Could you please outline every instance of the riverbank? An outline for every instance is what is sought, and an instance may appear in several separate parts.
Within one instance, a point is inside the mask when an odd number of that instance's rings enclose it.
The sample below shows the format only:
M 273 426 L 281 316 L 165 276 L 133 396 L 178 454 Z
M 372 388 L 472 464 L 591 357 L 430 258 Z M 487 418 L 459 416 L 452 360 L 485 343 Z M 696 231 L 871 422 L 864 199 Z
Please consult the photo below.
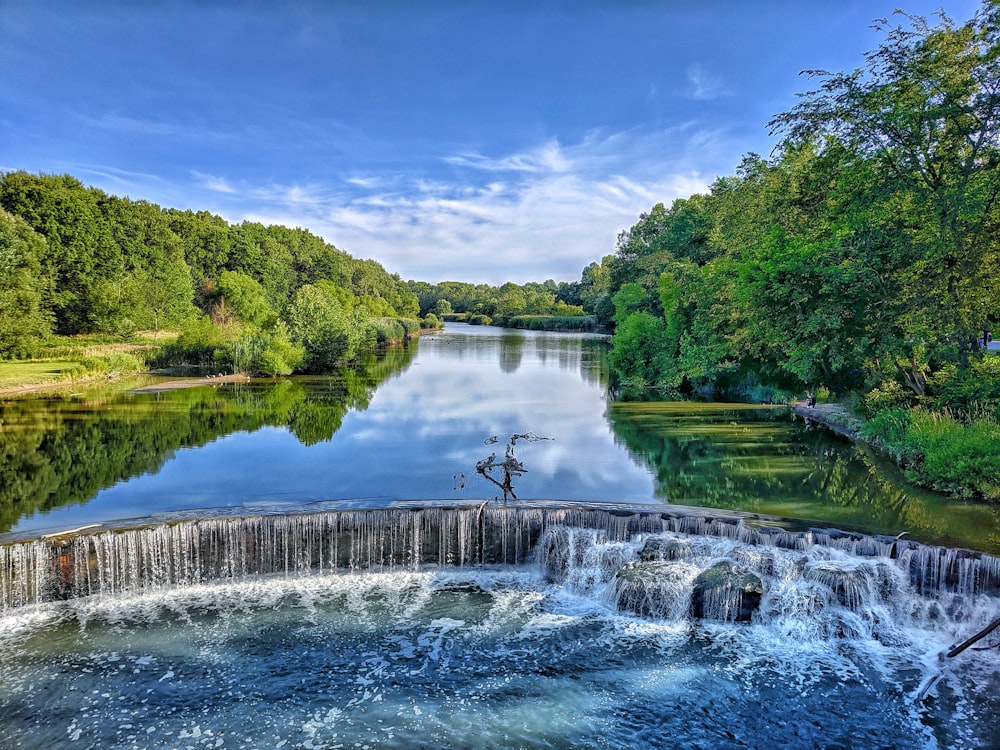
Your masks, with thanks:
M 808 406 L 807 402 L 802 401 L 792 404 L 793 412 L 805 420 L 807 425 L 816 424 L 852 440 L 862 440 L 861 431 L 864 421 L 854 415 L 841 403 L 825 403 Z
M 900 468 L 911 483 L 955 498 L 993 503 L 1000 502 L 1000 427 L 995 418 L 988 415 L 973 416 L 966 421 L 960 421 L 946 411 L 896 408 L 880 411 L 867 421 L 855 415 L 843 404 L 834 403 L 820 404 L 810 407 L 804 401 L 792 404 L 793 411 L 809 425 L 815 424 L 855 441 L 860 441 L 888 455 Z
M 138 388 L 129 392 L 133 394 L 148 394 L 180 389 L 230 383 L 242 383 L 252 380 L 248 375 L 241 373 L 227 375 L 212 375 L 199 378 L 188 378 L 173 380 L 167 380 Z

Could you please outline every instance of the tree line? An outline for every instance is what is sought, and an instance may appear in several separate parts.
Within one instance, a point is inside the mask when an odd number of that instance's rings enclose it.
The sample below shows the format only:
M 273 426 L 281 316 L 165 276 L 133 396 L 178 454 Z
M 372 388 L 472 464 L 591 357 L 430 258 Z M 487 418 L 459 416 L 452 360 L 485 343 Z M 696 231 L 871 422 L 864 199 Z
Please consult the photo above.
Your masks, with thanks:
M 593 317 L 593 282 L 586 270 L 580 281 L 556 281 L 549 279 L 542 282 L 530 282 L 519 285 L 512 282 L 494 285 L 452 281 L 433 283 L 422 281 L 408 281 L 409 287 L 417 295 L 421 315 L 433 314 L 438 317 L 457 315 L 470 322 L 515 327 L 529 327 L 530 318 L 556 318 L 563 319 Z M 595 318 L 586 322 L 592 327 L 602 324 Z M 610 322 L 610 316 L 603 323 Z
M 225 366 L 267 374 L 326 369 L 379 342 L 401 338 L 419 328 L 417 298 L 403 281 L 374 261 L 356 259 L 308 231 L 248 222 L 233 225 L 210 213 L 165 209 L 148 202 L 109 195 L 66 175 L 37 175 L 17 171 L 0 174 L 0 356 L 23 355 L 50 333 L 66 335 L 92 333 L 126 336 L 137 330 L 173 329 L 183 331 L 172 355 L 198 351 Z
M 907 402 L 964 388 L 958 381 L 1000 375 L 994 360 L 983 359 L 985 337 L 1000 320 L 1000 207 L 1000 4 L 991 0 L 967 23 L 957 24 L 942 15 L 935 25 L 907 15 L 905 27 L 879 22 L 885 41 L 865 57 L 864 66 L 850 73 L 809 72 L 820 84 L 769 124 L 781 141 L 770 159 L 748 153 L 733 175 L 716 179 L 708 193 L 655 206 L 619 237 L 610 265 L 610 290 L 616 327 L 612 359 L 627 383 L 637 388 L 748 390 L 765 384 L 796 392 L 824 389 L 837 393 L 861 391 L 875 400 Z
M 801 95 L 798 104 L 769 123 L 780 142 L 769 158 L 748 153 L 733 175 L 717 178 L 707 193 L 655 206 L 618 237 L 614 254 L 601 263 L 610 278 L 604 302 L 611 301 L 615 330 L 610 358 L 626 398 L 707 392 L 767 401 L 828 393 L 852 406 L 865 421 L 862 434 L 895 455 L 911 479 L 941 491 L 1000 500 L 1000 355 L 987 351 L 1000 322 L 1000 1 L 986 0 L 972 19 L 959 24 L 941 13 L 934 22 L 903 14 L 903 23 L 875 22 L 884 39 L 857 70 L 845 73 L 807 71 L 818 87 Z

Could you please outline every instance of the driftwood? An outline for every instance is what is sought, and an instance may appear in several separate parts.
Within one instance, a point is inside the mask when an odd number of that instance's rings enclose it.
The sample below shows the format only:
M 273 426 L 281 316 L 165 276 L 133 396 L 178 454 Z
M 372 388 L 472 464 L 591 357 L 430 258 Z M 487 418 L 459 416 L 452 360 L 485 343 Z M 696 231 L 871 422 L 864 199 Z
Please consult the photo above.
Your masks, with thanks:
M 492 453 L 489 457 L 478 462 L 475 467 L 477 472 L 502 490 L 505 504 L 509 498 L 517 499 L 513 486 L 513 478 L 522 476 L 527 470 L 521 462 L 514 456 L 514 449 L 518 440 L 529 442 L 553 439 L 538 436 L 531 432 L 520 434 L 513 434 L 507 444 L 503 460 L 497 460 L 496 453 Z M 499 440 L 499 436 L 494 435 L 484 441 L 486 445 L 496 444 Z M 499 480 L 494 474 L 494 470 L 500 475 Z
M 1000 616 L 984 628 L 966 640 L 950 649 L 947 653 L 939 655 L 939 661 L 943 661 L 944 658 L 954 658 L 994 631 L 1000 628 Z M 930 676 L 922 683 L 915 696 L 916 702 L 923 702 L 929 693 L 931 689 L 942 677 L 941 672 Z
M 992 621 L 989 625 L 959 645 L 952 648 L 946 655 L 948 658 L 952 658 L 963 652 L 968 648 L 1000 627 L 1000 616 Z

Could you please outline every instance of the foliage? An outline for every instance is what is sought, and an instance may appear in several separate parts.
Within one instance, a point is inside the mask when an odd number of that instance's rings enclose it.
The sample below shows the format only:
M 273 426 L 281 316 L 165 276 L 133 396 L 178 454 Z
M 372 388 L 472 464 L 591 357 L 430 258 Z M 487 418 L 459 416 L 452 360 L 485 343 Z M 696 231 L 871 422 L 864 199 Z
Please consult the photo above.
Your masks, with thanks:
M 43 283 L 39 259 L 45 255 L 45 240 L 31 229 L 26 222 L 0 209 L 0 357 L 16 355 L 31 348 L 36 341 L 48 335 L 51 328 L 51 315 L 42 305 Z
M 375 329 L 377 344 L 382 345 L 402 341 L 407 334 L 399 321 L 393 318 L 376 318 L 372 321 Z
M 114 352 L 112 353 L 82 358 L 77 365 L 69 373 L 69 377 L 74 380 L 89 378 L 99 375 L 105 375 L 113 377 L 141 372 L 146 369 L 146 362 L 132 353 L 124 352 Z
M 127 339 L 141 329 L 184 328 L 188 333 L 165 349 L 159 361 L 176 365 L 185 362 L 216 367 L 216 351 L 227 366 L 248 361 L 259 372 L 285 372 L 302 362 L 312 369 L 331 367 L 376 344 L 372 318 L 394 318 L 407 334 L 419 330 L 419 300 L 406 283 L 374 261 L 355 259 L 305 230 L 247 222 L 233 226 L 212 213 L 163 209 L 151 203 L 108 195 L 66 175 L 33 175 L 20 171 L 0 175 L 0 357 L 33 352 L 50 330 L 67 335 L 99 333 Z M 286 331 L 295 327 L 289 314 L 298 290 L 313 285 L 335 300 L 343 317 L 335 327 L 344 334 L 342 342 L 327 330 L 323 346 L 313 337 L 314 350 L 303 360 Z M 219 330 L 208 332 L 208 323 L 188 324 L 196 314 L 196 306 Z
M 577 315 L 573 316 L 561 315 L 517 315 L 506 320 L 506 327 L 531 330 L 592 332 L 598 331 L 602 328 L 597 322 L 596 316 L 590 315 Z
M 987 1 L 973 19 L 961 26 L 942 16 L 936 25 L 905 15 L 906 28 L 878 24 L 885 38 L 856 72 L 831 74 L 814 71 L 822 85 L 770 124 L 783 138 L 772 160 L 748 153 L 733 176 L 717 178 L 708 194 L 656 205 L 619 236 L 612 260 L 584 271 L 598 281 L 608 267 L 608 286 L 594 285 L 614 303 L 616 366 L 623 381 L 733 391 L 745 383 L 768 384 L 792 393 L 823 389 L 839 395 L 871 392 L 864 402 L 870 415 L 885 407 L 923 403 L 967 409 L 975 402 L 994 403 L 990 385 L 977 395 L 974 382 L 993 383 L 992 377 L 974 375 L 985 365 L 978 339 L 1000 320 L 1000 300 L 993 290 L 1000 249 L 1000 6 Z
M 1000 424 L 994 415 L 982 414 L 963 422 L 947 411 L 932 411 L 921 408 L 906 409 L 897 407 L 879 411 L 863 426 L 863 434 L 893 454 L 904 466 L 910 479 L 931 488 L 965 497 L 982 497 L 995 501 L 1000 500 Z
M 292 338 L 305 348 L 304 366 L 310 371 L 325 371 L 353 359 L 361 350 L 375 346 L 377 340 L 374 322 L 352 307 L 352 297 L 346 296 L 328 281 L 301 287 L 295 295 L 288 313 L 289 325 Z

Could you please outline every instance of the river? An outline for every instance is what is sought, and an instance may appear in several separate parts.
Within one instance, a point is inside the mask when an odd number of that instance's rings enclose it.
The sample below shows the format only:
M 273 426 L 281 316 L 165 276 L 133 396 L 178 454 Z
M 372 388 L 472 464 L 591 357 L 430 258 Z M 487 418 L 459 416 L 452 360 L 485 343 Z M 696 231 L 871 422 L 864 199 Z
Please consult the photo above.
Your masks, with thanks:
M 712 748 L 991 748 L 1000 736 L 1000 683 L 995 635 L 952 659 L 943 655 L 998 616 L 999 565 L 996 511 L 919 492 L 870 451 L 793 421 L 787 409 L 736 404 L 615 403 L 608 397 L 607 343 L 602 337 L 518 332 L 455 325 L 332 376 L 223 384 L 155 393 L 133 391 L 156 379 L 14 399 L 0 405 L 0 746 L 30 748 Z M 488 464 L 495 479 L 510 447 L 508 492 L 475 470 Z
M 893 466 L 870 450 L 794 421 L 787 409 L 736 404 L 676 403 L 614 403 L 608 396 L 607 340 L 600 336 L 521 331 L 453 324 L 331 377 L 267 380 L 157 393 L 86 391 L 36 395 L 0 403 L 0 532 L 49 533 L 119 519 L 209 509 L 252 512 L 290 510 L 318 502 L 327 507 L 375 506 L 400 501 L 452 502 L 504 498 L 501 490 L 475 469 L 493 453 L 500 462 L 512 435 L 532 433 L 546 440 L 516 442 L 512 450 L 525 471 L 511 482 L 518 499 L 678 504 L 724 508 L 834 524 L 874 533 L 907 533 L 923 541 L 964 546 L 994 553 L 1000 551 L 1000 513 L 995 506 L 955 502 L 909 485 Z

